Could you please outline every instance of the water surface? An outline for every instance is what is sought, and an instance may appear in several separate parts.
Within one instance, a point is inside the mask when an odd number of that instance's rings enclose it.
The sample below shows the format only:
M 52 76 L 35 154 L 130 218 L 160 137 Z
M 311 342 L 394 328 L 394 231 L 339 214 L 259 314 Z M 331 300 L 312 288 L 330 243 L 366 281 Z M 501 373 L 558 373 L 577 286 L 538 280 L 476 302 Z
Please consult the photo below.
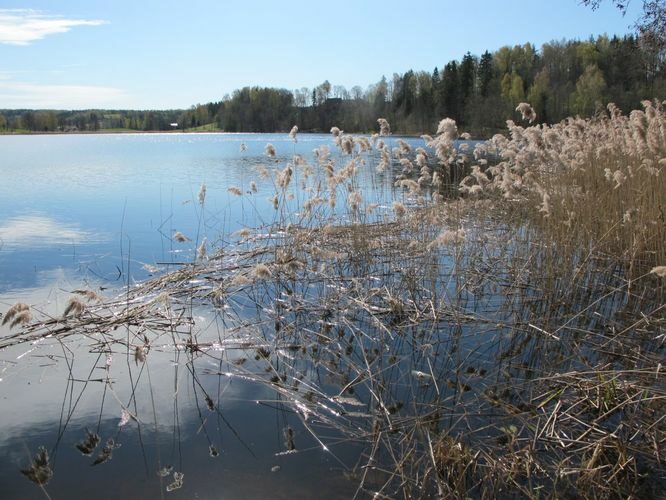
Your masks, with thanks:
M 243 349 L 224 348 L 225 328 L 211 311 L 199 310 L 194 319 L 200 341 L 208 341 L 211 355 L 195 356 L 184 347 L 186 332 L 176 332 L 176 349 L 169 343 L 152 347 L 148 363 L 139 362 L 126 346 L 111 347 L 94 334 L 18 345 L 0 351 L 0 391 L 3 431 L 0 435 L 0 488 L 4 498 L 40 497 L 40 488 L 21 474 L 41 446 L 48 451 L 55 475 L 43 489 L 52 498 L 82 497 L 117 498 L 122 495 L 155 499 L 167 494 L 185 498 L 310 498 L 315 490 L 331 498 L 353 496 L 357 483 L 348 476 L 360 453 L 356 446 L 329 429 L 330 448 L 325 449 L 269 388 L 228 376 L 225 365 L 247 354 Z M 42 315 L 60 316 L 73 290 L 87 288 L 112 297 L 142 280 L 194 260 L 196 247 L 206 237 L 210 253 L 237 242 L 236 231 L 247 226 L 257 231 L 275 221 L 274 182 L 260 178 L 262 169 L 272 175 L 298 154 L 314 163 L 312 150 L 322 144 L 330 146 L 334 159 L 344 164 L 329 135 L 301 135 L 296 143 L 283 134 L 113 134 L 105 135 L 0 136 L 3 180 L 0 201 L 0 302 L 3 312 L 18 300 L 29 304 Z M 394 194 L 392 174 L 378 175 L 370 165 L 356 175 L 356 185 L 370 201 L 387 207 Z M 90 430 L 100 436 L 101 442 L 88 457 L 77 448 Z M 185 474 L 182 487 L 167 492 L 174 470 Z M 296 212 L 305 195 L 293 188 L 294 200 L 285 200 Z M 253 360 L 250 353 L 247 372 L 264 370 L 261 359 Z M 96 464 L 108 439 L 114 440 L 107 458 Z M 275 146 L 278 156 L 269 159 L 263 151 L 268 142 Z M 177 230 L 190 240 L 181 244 L 173 239 Z M 207 187 L 203 206 L 198 196 L 202 183 Z M 240 197 L 228 190 L 237 186 L 244 194 Z M 11 333 L 7 324 L 0 329 L 2 336 Z M 127 423 L 124 409 L 133 414 Z

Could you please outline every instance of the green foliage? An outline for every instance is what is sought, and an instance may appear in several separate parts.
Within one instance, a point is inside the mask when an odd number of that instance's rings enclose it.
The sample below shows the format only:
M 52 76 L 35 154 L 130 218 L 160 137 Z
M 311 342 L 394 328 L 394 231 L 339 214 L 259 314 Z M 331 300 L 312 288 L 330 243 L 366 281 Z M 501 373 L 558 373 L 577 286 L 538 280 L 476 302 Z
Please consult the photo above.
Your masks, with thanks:
M 594 40 L 550 42 L 537 49 L 530 44 L 503 47 L 492 53 L 486 51 L 478 58 L 468 52 L 458 61 L 450 61 L 431 72 L 409 70 L 388 80 L 384 77 L 366 89 L 355 85 L 350 91 L 327 80 L 312 89 L 305 87 L 293 91 L 272 88 L 244 87 L 221 101 L 195 105 L 186 110 L 104 111 L 0 110 L 0 131 L 66 132 L 124 129 L 149 131 L 184 130 L 203 130 L 212 123 L 220 130 L 234 132 L 288 132 L 295 123 L 303 131 L 329 131 L 334 125 L 348 132 L 376 132 L 378 116 L 390 121 L 394 133 L 408 134 L 434 130 L 439 120 L 445 117 L 453 118 L 460 128 L 478 137 L 487 137 L 506 128 L 506 120 L 515 118 L 516 104 L 528 100 L 536 111 L 538 123 L 555 123 L 572 114 L 589 116 L 597 111 L 600 103 L 613 102 L 621 109 L 636 109 L 644 99 L 666 99 L 666 54 L 656 51 L 634 36 L 608 38 L 605 34 Z
M 664 53 L 666 50 L 666 0 L 642 0 L 642 16 L 635 21 L 635 28 L 651 51 Z M 612 4 L 625 15 L 631 0 L 612 0 Z M 582 5 L 590 6 L 595 11 L 603 2 L 603 0 L 581 0 Z
M 549 105 L 553 98 L 553 95 L 550 86 L 550 77 L 547 68 L 543 68 L 536 76 L 533 84 L 528 93 L 527 100 L 533 107 L 538 117 L 540 117 L 543 122 L 549 122 Z
M 606 88 L 606 84 L 601 70 L 595 65 L 589 65 L 578 80 L 576 84 L 576 90 L 572 96 L 574 102 L 573 105 L 574 112 L 580 115 L 588 116 L 600 110 L 604 105 L 604 92 Z
M 235 91 L 230 99 L 226 100 L 219 106 L 216 120 L 221 129 L 231 132 L 270 132 L 282 130 L 289 130 L 293 124 L 293 95 L 288 90 L 257 87 L 244 87 L 243 89 Z

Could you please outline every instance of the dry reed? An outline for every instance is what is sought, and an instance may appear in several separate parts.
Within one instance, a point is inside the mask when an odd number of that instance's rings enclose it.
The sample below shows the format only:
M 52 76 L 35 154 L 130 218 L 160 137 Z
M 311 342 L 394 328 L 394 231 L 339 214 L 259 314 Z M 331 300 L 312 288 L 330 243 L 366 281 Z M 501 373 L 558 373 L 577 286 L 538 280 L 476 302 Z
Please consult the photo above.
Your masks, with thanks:
M 664 300 L 664 166 L 666 121 L 660 103 L 645 103 L 645 110 L 623 117 L 615 108 L 591 120 L 570 119 L 558 125 L 523 128 L 509 123 L 509 137 L 497 136 L 470 154 L 455 141 L 460 136 L 453 120 L 441 120 L 435 137 L 423 136 L 427 149 L 398 148 L 396 160 L 378 140 L 375 149 L 333 127 L 340 159 L 319 147 L 312 177 L 304 181 L 313 194 L 298 214 L 288 213 L 283 203 L 295 169 L 306 168 L 301 160 L 278 171 L 274 179 L 276 220 L 259 239 L 248 228 L 239 244 L 128 289 L 121 296 L 89 305 L 67 320 L 43 317 L 0 339 L 0 349 L 23 342 L 87 333 L 129 345 L 139 366 L 149 349 L 170 339 L 173 349 L 183 349 L 191 356 L 192 376 L 234 376 L 272 390 L 298 421 L 298 432 L 291 426 L 282 428 L 282 457 L 298 454 L 303 434 L 322 452 L 337 458 L 334 446 L 342 441 L 364 445 L 357 463 L 344 464 L 345 474 L 357 483 L 359 497 L 398 498 L 527 496 L 648 497 L 663 492 L 666 392 L 662 367 L 666 320 Z M 373 212 L 372 221 L 361 218 L 364 196 L 354 186 L 360 168 L 400 172 L 395 185 L 403 201 Z M 225 324 L 224 337 L 214 341 L 197 332 L 194 308 L 211 308 Z M 215 360 L 221 368 L 196 373 L 196 359 Z M 233 361 L 214 350 L 221 343 L 244 354 Z M 174 472 L 168 491 L 183 487 L 183 474 Z M 123 324 L 140 342 L 113 333 Z M 381 136 L 390 134 L 389 122 L 378 120 Z M 215 403 L 206 395 L 208 410 L 215 411 Z

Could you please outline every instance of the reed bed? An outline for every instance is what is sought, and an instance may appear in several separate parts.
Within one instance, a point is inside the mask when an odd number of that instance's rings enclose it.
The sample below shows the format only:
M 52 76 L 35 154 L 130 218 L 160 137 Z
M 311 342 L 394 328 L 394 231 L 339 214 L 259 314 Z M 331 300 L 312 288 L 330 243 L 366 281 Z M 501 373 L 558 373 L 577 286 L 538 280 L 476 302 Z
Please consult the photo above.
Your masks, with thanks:
M 666 262 L 665 183 L 666 119 L 661 103 L 645 102 L 645 109 L 623 117 L 615 107 L 591 120 L 571 119 L 553 126 L 521 127 L 510 122 L 509 133 L 473 147 L 461 145 L 454 121 L 443 119 L 434 137 L 425 136 L 423 149 L 391 137 L 388 121 L 380 120 L 380 134 L 368 140 L 333 131 L 338 149 L 318 148 L 313 166 L 300 156 L 265 177 L 275 188 L 275 220 L 261 227 L 248 227 L 222 248 L 201 252 L 197 260 L 125 290 L 118 297 L 99 301 L 80 290 L 63 316 L 49 318 L 35 310 L 14 333 L 0 338 L 0 349 L 24 342 L 60 341 L 71 335 L 86 336 L 98 350 L 125 348 L 138 365 L 150 361 L 151 349 L 170 347 L 188 353 L 195 377 L 236 377 L 270 389 L 299 421 L 299 431 L 285 427 L 283 457 L 302 452 L 294 435 L 306 435 L 335 460 L 340 446 L 353 445 L 361 450 L 355 463 L 338 460 L 346 478 L 356 484 L 358 498 L 507 497 L 577 496 L 595 498 L 659 495 L 665 485 L 664 459 L 666 392 L 662 366 L 666 333 L 665 281 L 659 270 Z M 395 176 L 396 203 L 377 207 L 357 189 L 355 176 L 364 167 Z M 214 337 L 200 329 L 195 315 L 205 309 L 223 325 Z M 202 359 L 215 361 L 220 369 L 202 368 Z M 201 399 L 215 410 L 217 404 L 205 393 Z M 529 119 L 531 107 L 519 108 Z M 13 314 L 29 312 L 23 305 Z

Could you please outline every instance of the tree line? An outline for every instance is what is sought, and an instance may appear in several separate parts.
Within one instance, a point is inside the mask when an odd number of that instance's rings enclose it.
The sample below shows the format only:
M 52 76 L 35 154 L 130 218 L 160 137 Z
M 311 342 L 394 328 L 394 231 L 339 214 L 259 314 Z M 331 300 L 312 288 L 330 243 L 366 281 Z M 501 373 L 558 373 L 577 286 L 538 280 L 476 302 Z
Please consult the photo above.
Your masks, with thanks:
M 412 70 L 380 80 L 364 89 L 358 86 L 349 89 L 326 81 L 316 87 L 292 90 L 260 87 L 246 87 L 235 91 L 218 102 L 197 105 L 185 110 L 149 111 L 117 110 L 65 111 L 35 110 L 0 110 L 0 130 L 23 130 L 41 132 L 123 129 L 141 131 L 188 130 L 213 124 L 216 129 L 232 132 L 268 132 L 287 131 L 295 124 L 303 131 L 328 131 L 333 125 L 349 132 L 367 132 L 375 129 L 377 117 L 386 117 L 391 123 L 394 133 L 412 134 L 431 131 L 442 117 L 454 118 L 461 128 L 481 138 L 504 128 L 507 119 L 516 119 L 516 104 L 525 101 L 531 103 L 537 114 L 537 121 L 552 123 L 571 115 L 590 116 L 601 110 L 606 103 L 613 102 L 625 111 L 638 108 L 642 99 L 666 99 L 666 71 L 664 50 L 656 49 L 634 35 L 622 37 L 599 36 L 595 39 L 549 42 L 538 49 L 532 44 L 503 47 L 492 53 L 487 51 L 479 56 L 468 53 L 430 72 Z

